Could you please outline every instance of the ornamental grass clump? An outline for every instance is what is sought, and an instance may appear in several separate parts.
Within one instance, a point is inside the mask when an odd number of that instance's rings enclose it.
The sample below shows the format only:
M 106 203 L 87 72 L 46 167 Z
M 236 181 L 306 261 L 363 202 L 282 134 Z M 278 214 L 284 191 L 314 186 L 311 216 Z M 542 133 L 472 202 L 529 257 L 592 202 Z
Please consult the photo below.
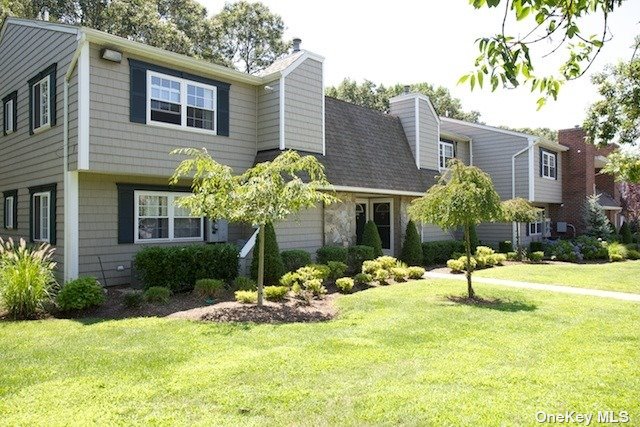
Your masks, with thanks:
M 23 319 L 35 317 L 38 311 L 43 309 L 45 303 L 51 301 L 52 295 L 51 291 L 56 283 L 53 272 L 56 265 L 52 260 L 55 250 L 48 244 L 44 243 L 34 248 L 28 248 L 25 239 L 20 239 L 19 244 L 15 244 L 11 237 L 7 242 L 0 238 L 0 303 L 5 307 L 12 318 Z

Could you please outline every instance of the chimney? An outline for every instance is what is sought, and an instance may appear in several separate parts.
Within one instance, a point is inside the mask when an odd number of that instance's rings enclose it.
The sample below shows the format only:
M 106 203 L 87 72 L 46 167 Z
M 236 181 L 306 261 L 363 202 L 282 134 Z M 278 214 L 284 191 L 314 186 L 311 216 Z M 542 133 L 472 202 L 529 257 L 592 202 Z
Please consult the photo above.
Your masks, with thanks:
M 404 85 L 404 92 L 405 94 L 409 94 L 410 92 L 410 85 Z
M 300 51 L 301 39 L 299 38 L 295 38 L 292 40 L 293 50 L 292 48 L 293 53 L 298 52 Z

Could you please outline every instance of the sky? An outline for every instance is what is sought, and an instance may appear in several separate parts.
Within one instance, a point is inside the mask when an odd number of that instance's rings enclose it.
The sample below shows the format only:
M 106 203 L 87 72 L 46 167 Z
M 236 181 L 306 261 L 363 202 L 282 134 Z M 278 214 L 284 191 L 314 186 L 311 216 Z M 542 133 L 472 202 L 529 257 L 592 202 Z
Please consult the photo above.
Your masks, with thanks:
M 538 112 L 536 102 L 538 97 L 525 88 L 492 92 L 488 89 L 471 91 L 468 85 L 457 85 L 459 77 L 472 69 L 474 60 L 478 52 L 474 43 L 477 38 L 497 33 L 503 16 L 497 9 L 479 11 L 470 6 L 468 0 L 396 0 L 390 1 L 368 0 L 262 0 L 271 10 L 282 17 L 287 27 L 285 34 L 286 38 L 301 37 L 302 48 L 324 56 L 325 86 L 337 85 L 346 77 L 362 81 L 366 79 L 387 85 L 398 83 L 407 84 L 424 81 L 449 88 L 454 96 L 460 98 L 464 109 L 481 111 L 481 121 L 488 124 L 515 127 L 548 127 L 554 129 L 570 128 L 583 122 L 586 109 L 597 97 L 597 93 L 588 76 L 593 72 L 601 71 L 607 64 L 629 59 L 632 53 L 630 48 L 635 36 L 640 33 L 640 0 L 629 0 L 609 18 L 609 25 L 612 37 L 585 76 L 564 86 L 557 101 L 551 101 Z M 538 74 L 552 73 L 558 69 L 562 59 L 559 55 L 537 61 Z M 588 35 L 601 32 L 600 20 L 589 18 L 580 25 L 583 33 Z M 217 13 L 225 4 L 225 0 L 199 0 L 211 14 Z M 525 32 L 529 26 L 518 26 L 514 24 L 512 33 Z M 540 56 L 554 47 L 549 44 L 542 44 Z

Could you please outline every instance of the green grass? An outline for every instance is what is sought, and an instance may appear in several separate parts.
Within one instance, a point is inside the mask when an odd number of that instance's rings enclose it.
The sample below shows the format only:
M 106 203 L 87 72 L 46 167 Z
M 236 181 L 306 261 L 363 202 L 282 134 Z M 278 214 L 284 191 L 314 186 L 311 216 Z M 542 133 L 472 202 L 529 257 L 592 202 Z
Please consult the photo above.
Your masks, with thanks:
M 640 369 L 640 304 L 612 300 L 476 285 L 479 295 L 503 299 L 503 303 L 490 308 L 450 303 L 445 296 L 464 292 L 465 285 L 456 281 L 421 281 L 378 288 L 339 298 L 340 318 L 327 323 L 275 325 L 209 324 L 155 318 L 82 322 L 67 320 L 0 323 L 0 425 L 194 425 L 535 425 L 535 412 L 626 410 L 632 415 L 630 425 L 640 424 Z
M 520 264 L 481 270 L 473 273 L 478 276 L 546 284 L 560 284 L 568 286 L 634 293 L 640 293 L 640 261 L 625 261 L 625 262 L 594 264 Z

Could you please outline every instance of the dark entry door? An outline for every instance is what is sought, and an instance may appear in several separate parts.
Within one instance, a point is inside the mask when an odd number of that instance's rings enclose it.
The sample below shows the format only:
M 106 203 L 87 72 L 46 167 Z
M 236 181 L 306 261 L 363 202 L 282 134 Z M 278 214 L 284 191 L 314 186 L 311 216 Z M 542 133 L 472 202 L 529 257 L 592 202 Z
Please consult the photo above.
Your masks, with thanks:
M 360 245 L 362 242 L 362 238 L 365 225 L 367 218 L 367 203 L 356 203 L 356 244 Z
M 392 232 L 391 211 L 391 203 L 387 201 L 374 202 L 372 204 L 372 216 L 373 220 L 377 226 L 382 243 L 383 250 L 391 252 L 392 248 L 391 236 Z

